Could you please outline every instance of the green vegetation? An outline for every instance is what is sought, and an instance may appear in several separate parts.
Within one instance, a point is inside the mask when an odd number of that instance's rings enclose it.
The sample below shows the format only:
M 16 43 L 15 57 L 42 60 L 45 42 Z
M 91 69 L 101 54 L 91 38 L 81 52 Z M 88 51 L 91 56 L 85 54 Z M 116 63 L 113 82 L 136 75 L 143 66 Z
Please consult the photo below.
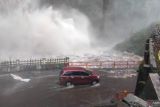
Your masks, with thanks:
M 144 47 L 146 39 L 150 36 L 151 36 L 151 27 L 150 27 L 146 29 L 144 29 L 136 33 L 131 37 L 129 38 L 125 41 L 116 45 L 115 48 L 116 50 L 120 51 L 124 52 L 122 51 L 132 52 L 138 55 L 143 56 L 144 51 Z

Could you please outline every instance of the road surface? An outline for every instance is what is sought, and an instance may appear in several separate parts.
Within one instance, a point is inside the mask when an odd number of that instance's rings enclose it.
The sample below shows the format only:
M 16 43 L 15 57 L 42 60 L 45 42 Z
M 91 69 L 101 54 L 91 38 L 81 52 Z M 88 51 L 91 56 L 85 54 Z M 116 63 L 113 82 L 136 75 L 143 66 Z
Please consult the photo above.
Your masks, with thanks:
M 108 103 L 113 96 L 117 91 L 121 91 L 126 89 L 133 92 L 136 84 L 136 80 L 137 76 L 133 75 L 129 77 L 123 75 L 127 73 L 125 72 L 121 71 L 118 74 L 112 71 L 102 70 L 104 71 L 98 70 L 98 71 L 101 75 L 101 79 L 100 84 L 98 84 L 94 86 L 87 85 L 83 86 L 67 87 L 68 88 L 64 87 L 58 85 L 58 78 L 59 70 L 55 70 L 57 71 L 25 72 L 20 73 L 6 74 L 0 75 L 0 107 L 93 107 L 98 104 L 104 103 Z M 28 81 L 22 81 L 26 79 L 30 80 Z M 110 72 L 112 73 L 107 73 Z

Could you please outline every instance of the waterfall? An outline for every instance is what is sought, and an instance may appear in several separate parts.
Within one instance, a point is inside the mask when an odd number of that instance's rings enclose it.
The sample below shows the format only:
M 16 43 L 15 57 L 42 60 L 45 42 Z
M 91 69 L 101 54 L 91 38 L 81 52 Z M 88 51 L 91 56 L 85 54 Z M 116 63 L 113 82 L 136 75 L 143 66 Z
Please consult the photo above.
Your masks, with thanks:
M 64 9 L 53 9 L 53 6 L 44 6 L 44 7 L 39 5 L 39 0 L 0 0 L 0 58 L 21 58 L 37 57 L 41 57 L 57 55 L 64 55 L 80 53 L 85 53 L 85 51 L 89 50 L 91 46 L 90 45 L 90 34 L 89 30 L 90 22 L 87 16 L 84 15 L 84 14 L 77 10 L 72 8 Z

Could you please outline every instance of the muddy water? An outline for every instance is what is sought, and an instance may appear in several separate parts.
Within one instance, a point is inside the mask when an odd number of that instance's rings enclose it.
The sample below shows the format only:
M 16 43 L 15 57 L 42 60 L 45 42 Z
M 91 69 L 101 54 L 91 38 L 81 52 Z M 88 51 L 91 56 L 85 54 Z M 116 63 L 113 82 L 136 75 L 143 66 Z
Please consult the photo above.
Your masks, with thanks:
M 136 80 L 136 76 L 128 77 L 124 78 L 116 77 L 117 78 L 112 77 L 106 72 L 101 72 L 101 80 L 100 84 L 96 84 L 95 86 L 89 86 L 87 85 L 83 86 L 67 87 L 62 87 L 57 84 L 58 80 L 58 74 L 54 72 L 50 72 L 49 75 L 44 73 L 40 73 L 35 76 L 24 76 L 23 73 L 19 74 L 15 74 L 21 76 L 24 78 L 31 78 L 30 82 L 25 82 L 13 79 L 10 75 L 1 76 L 0 79 L 0 107 L 93 107 L 98 104 L 104 103 L 108 103 L 113 96 L 117 91 L 125 90 L 126 89 L 130 91 L 134 91 Z

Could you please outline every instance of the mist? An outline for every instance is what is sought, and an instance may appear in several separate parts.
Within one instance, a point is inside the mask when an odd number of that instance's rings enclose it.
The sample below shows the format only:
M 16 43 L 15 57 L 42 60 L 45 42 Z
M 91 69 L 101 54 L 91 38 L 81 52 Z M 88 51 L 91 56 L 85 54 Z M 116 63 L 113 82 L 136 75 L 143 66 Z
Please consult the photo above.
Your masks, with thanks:
M 89 19 L 91 23 L 90 29 L 92 34 L 91 35 L 91 42 L 94 47 L 99 47 L 103 49 L 111 49 L 117 44 L 127 39 L 132 36 L 137 32 L 149 26 L 154 23 L 159 23 L 160 16 L 159 13 L 160 7 L 159 5 L 160 1 L 158 0 L 57 0 L 41 0 L 46 3 L 48 3 L 54 5 L 58 7 L 62 6 L 66 6 L 71 7 L 78 10 L 86 15 Z
M 84 14 L 77 10 L 71 8 L 67 10 L 59 9 L 55 9 L 54 10 L 52 6 L 42 7 L 38 5 L 39 1 L 38 0 L 33 2 L 32 0 L 14 0 L 16 1 L 9 0 L 5 0 L 0 2 L 1 11 L 0 12 L 0 54 L 1 58 L 9 57 L 10 58 L 20 57 L 24 58 L 31 57 L 43 57 L 57 55 L 61 55 L 74 54 L 80 52 L 84 53 L 82 52 L 85 50 L 90 48 L 90 34 L 88 29 L 90 25 L 90 21 L 88 19 Z
M 134 35 L 138 31 L 145 28 L 153 23 L 159 22 L 160 18 L 159 9 L 160 11 L 159 0 L 109 0 L 104 4 L 103 0 L 33 0 L 0 0 L 0 58 L 23 58 L 42 57 L 58 55 L 63 55 L 92 53 L 98 53 L 102 51 L 110 50 L 115 45 Z
M 160 20 L 160 13 L 159 15 L 160 5 L 159 7 L 160 1 L 158 0 L 110 0 L 110 4 L 106 11 L 104 15 L 105 19 L 104 30 L 103 34 L 102 39 L 105 39 L 107 45 L 107 42 L 114 44 L 112 45 L 119 43 L 117 42 L 121 42 L 127 38 L 134 35 L 134 34 L 142 29 L 146 28 L 152 24 L 154 23 L 158 23 Z

